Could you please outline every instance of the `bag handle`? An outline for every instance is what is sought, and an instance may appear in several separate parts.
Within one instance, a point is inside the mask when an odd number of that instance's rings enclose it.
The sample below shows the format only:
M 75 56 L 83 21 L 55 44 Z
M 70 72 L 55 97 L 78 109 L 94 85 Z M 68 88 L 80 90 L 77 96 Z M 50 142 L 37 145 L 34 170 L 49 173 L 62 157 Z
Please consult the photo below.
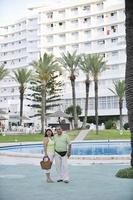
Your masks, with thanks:
M 46 157 L 49 161 L 50 159 L 48 156 L 44 156 L 43 158 L 43 162 Z

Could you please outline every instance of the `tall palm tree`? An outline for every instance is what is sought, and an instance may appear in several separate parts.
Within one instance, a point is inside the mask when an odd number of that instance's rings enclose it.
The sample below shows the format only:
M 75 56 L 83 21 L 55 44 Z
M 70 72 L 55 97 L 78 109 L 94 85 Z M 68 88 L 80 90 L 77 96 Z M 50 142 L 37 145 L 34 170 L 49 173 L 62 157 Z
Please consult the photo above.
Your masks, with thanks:
M 6 76 L 8 75 L 8 71 L 9 70 L 5 69 L 4 64 L 0 66 L 0 81 Z
M 42 129 L 41 131 L 43 135 L 44 133 L 44 122 L 46 122 L 46 94 L 47 84 L 50 79 L 52 74 L 55 72 L 60 70 L 59 66 L 56 59 L 55 58 L 52 54 L 48 55 L 49 54 L 45 53 L 44 54 L 42 57 L 40 56 L 39 60 L 32 63 L 30 64 L 35 68 L 36 72 L 35 79 L 41 82 L 41 94 L 42 98 L 41 107 L 41 119 Z
M 115 94 L 117 97 L 118 95 L 119 101 L 119 105 L 120 119 L 120 132 L 124 131 L 123 130 L 123 125 L 122 114 L 123 102 L 125 94 L 125 81 L 123 80 L 119 80 L 118 82 L 114 82 L 114 90 L 110 89 L 109 90 Z
M 76 74 L 80 60 L 80 56 L 76 54 L 76 51 L 72 53 L 72 54 L 68 52 L 65 55 L 63 52 L 61 59 L 60 57 L 59 61 L 62 65 L 65 70 L 69 72 L 69 77 L 71 82 L 72 92 L 72 98 L 74 110 L 74 127 L 77 128 L 78 126 L 78 119 L 76 107 L 76 97 L 75 86 Z
M 83 122 L 82 127 L 85 128 L 87 120 L 88 108 L 88 103 L 89 93 L 90 79 L 90 56 L 89 54 L 87 55 L 83 55 L 81 60 L 80 63 L 80 67 L 81 69 L 84 73 L 86 77 L 85 84 L 86 88 L 86 92 L 85 107 L 85 116 Z
M 98 81 L 100 73 L 101 73 L 106 70 L 106 64 L 104 60 L 104 56 L 99 54 L 94 54 L 90 55 L 90 71 L 94 81 L 94 85 L 95 97 L 95 113 L 96 129 L 96 134 L 98 134 Z
M 13 77 L 16 81 L 16 83 L 17 81 L 19 85 L 20 101 L 20 125 L 22 125 L 23 111 L 23 107 L 24 95 L 26 88 L 26 83 L 28 83 L 31 79 L 31 77 L 32 71 L 25 68 L 20 68 L 22 69 L 18 69 L 14 71 L 13 70 L 14 75 Z
M 125 0 L 125 4 L 126 18 L 126 42 L 127 46 L 126 51 L 127 55 L 126 72 L 125 82 L 126 86 L 126 100 L 128 112 L 128 116 L 129 124 L 131 135 L 131 150 L 132 148 L 131 155 L 131 165 L 133 168 L 133 1 L 127 0 Z

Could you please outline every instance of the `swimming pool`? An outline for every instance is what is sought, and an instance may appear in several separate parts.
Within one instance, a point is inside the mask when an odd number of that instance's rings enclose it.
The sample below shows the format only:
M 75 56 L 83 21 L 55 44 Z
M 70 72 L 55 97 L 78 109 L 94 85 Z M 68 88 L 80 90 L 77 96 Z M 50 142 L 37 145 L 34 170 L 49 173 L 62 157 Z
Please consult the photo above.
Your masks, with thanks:
M 104 142 L 106 141 L 98 142 L 100 141 L 94 142 L 87 141 L 85 142 L 72 142 L 72 155 L 85 155 L 89 156 L 90 155 L 129 155 L 131 152 L 130 142 L 126 141 L 114 141 Z M 13 152 L 26 153 L 39 154 L 43 154 L 44 151 L 43 146 L 42 144 L 31 144 L 23 145 L 19 144 L 21 145 L 8 146 L 4 147 L 0 147 L 0 152 Z

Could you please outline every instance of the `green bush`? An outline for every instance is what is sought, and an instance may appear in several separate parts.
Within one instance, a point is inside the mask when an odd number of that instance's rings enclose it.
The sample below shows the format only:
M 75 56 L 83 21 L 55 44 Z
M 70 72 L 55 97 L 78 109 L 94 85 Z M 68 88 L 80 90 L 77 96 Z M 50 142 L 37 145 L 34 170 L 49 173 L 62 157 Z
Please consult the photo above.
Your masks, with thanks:
M 85 126 L 87 127 L 85 128 L 90 129 L 90 125 L 89 124 Z
M 128 168 L 124 169 L 121 169 L 117 172 L 116 177 L 125 178 L 129 178 L 133 179 L 133 168 Z
M 125 123 L 124 126 L 123 126 L 125 130 L 128 130 L 129 128 L 129 124 L 127 123 Z
M 116 129 L 116 125 L 115 121 L 111 120 L 109 120 L 105 122 L 105 129 L 113 129 L 111 128 Z

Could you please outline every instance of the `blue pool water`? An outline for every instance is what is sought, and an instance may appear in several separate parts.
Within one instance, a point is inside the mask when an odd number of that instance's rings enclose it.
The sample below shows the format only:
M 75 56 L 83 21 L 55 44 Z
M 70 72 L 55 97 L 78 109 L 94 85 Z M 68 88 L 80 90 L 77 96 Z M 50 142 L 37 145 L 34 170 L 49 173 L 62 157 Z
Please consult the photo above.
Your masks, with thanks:
M 122 141 L 118 141 L 120 142 L 73 142 L 72 145 L 72 155 L 129 155 L 131 152 L 130 142 Z M 0 152 L 14 152 L 31 153 L 43 154 L 43 145 L 41 144 L 29 144 L 27 145 L 18 145 L 12 146 L 0 147 Z

